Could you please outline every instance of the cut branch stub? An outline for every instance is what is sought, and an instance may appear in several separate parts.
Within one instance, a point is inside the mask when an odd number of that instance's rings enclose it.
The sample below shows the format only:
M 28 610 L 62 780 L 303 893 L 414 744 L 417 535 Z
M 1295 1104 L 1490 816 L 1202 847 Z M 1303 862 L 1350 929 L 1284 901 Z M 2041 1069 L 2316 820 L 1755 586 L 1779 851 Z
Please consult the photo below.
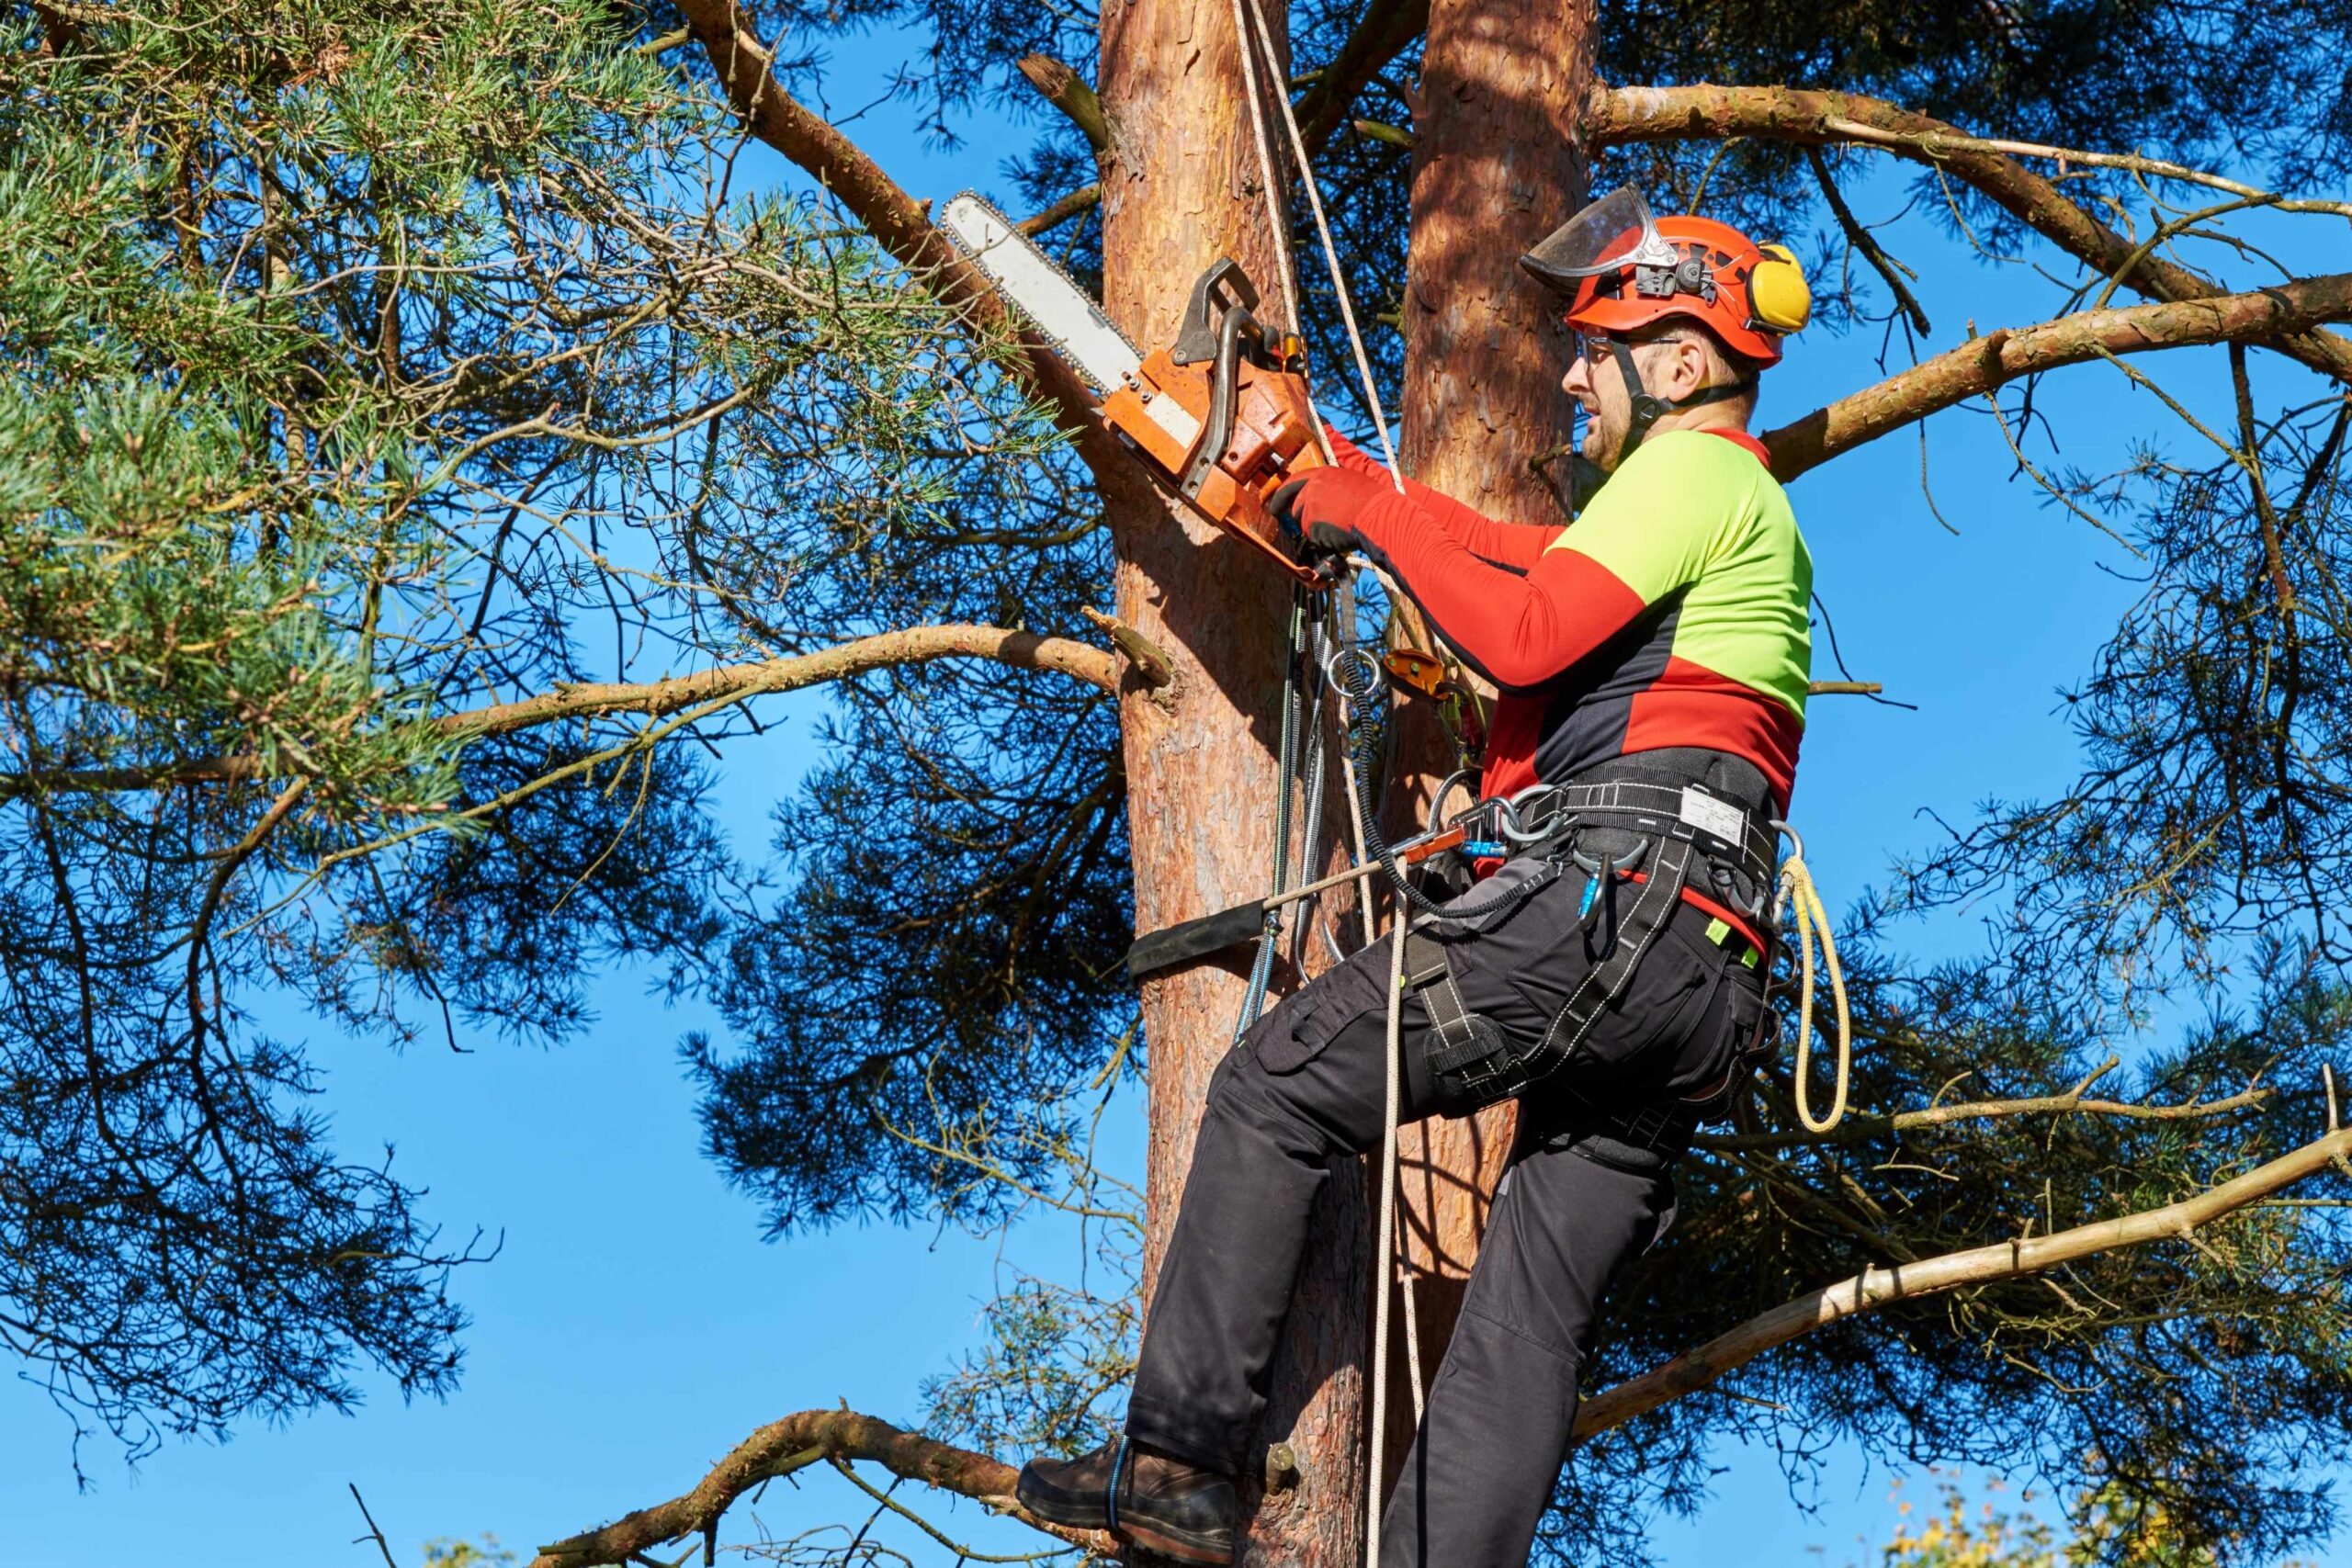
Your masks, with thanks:
M 1026 55 L 1016 63 L 1021 73 L 1046 99 L 1063 113 L 1084 136 L 1098 156 L 1110 150 L 1114 141 L 1111 126 L 1098 96 L 1072 66 L 1042 52 Z
M 1165 651 L 1127 623 L 1087 605 L 1080 609 L 1088 620 L 1104 632 L 1128 660 L 1143 685 L 1156 690 L 1170 685 L 1175 678 L 1172 661 Z M 1109 688 L 1115 693 L 1115 682 Z

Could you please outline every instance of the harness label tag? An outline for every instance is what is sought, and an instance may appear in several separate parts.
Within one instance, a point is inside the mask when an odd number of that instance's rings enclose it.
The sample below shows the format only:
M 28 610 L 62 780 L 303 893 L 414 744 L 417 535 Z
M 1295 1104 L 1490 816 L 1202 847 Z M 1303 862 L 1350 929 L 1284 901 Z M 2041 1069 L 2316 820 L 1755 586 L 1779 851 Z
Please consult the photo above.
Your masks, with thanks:
M 1746 815 L 1743 810 L 1694 787 L 1686 786 L 1682 789 L 1679 815 L 1682 821 L 1737 846 L 1742 844 L 1746 827 Z

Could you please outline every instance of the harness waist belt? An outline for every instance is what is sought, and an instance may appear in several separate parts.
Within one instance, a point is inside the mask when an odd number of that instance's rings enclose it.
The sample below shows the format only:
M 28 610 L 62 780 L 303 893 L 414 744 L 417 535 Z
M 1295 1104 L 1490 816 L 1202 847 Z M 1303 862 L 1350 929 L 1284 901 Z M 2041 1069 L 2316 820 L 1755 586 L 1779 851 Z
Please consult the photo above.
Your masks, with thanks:
M 1524 792 L 1511 801 L 1484 803 L 1498 808 L 1500 835 L 1511 845 L 1510 855 L 1546 851 L 1582 826 L 1620 828 L 1649 837 L 1688 834 L 1709 858 L 1732 863 L 1760 883 L 1770 883 L 1777 863 L 1777 835 L 1751 809 L 1695 785 L 1675 785 L 1623 779 L 1544 786 Z

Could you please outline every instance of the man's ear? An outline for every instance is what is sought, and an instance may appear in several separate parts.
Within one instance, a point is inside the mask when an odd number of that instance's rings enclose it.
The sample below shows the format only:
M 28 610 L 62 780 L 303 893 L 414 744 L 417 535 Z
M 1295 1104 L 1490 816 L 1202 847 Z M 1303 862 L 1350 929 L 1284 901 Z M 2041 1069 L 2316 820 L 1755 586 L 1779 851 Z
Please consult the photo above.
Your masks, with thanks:
M 1675 339 L 1677 388 L 1673 395 L 1679 400 L 1692 395 L 1706 386 L 1713 371 L 1713 357 L 1706 344 L 1690 337 Z M 1681 384 L 1687 372 L 1688 386 Z

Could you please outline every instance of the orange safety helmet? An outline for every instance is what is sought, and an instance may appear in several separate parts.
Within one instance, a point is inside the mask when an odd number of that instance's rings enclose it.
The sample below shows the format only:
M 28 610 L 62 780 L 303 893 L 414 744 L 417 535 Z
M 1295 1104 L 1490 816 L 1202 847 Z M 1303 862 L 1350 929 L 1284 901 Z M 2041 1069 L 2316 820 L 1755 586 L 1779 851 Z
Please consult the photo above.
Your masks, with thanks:
M 1668 317 L 1685 317 L 1704 324 L 1730 350 L 1759 370 L 1780 363 L 1782 335 L 1804 328 L 1810 314 L 1810 289 L 1792 252 L 1780 244 L 1759 244 L 1724 223 L 1690 214 L 1654 218 L 1640 193 L 1623 186 L 1588 206 L 1521 258 L 1521 266 L 1550 288 L 1571 297 L 1566 318 L 1569 326 L 1617 338 Z

